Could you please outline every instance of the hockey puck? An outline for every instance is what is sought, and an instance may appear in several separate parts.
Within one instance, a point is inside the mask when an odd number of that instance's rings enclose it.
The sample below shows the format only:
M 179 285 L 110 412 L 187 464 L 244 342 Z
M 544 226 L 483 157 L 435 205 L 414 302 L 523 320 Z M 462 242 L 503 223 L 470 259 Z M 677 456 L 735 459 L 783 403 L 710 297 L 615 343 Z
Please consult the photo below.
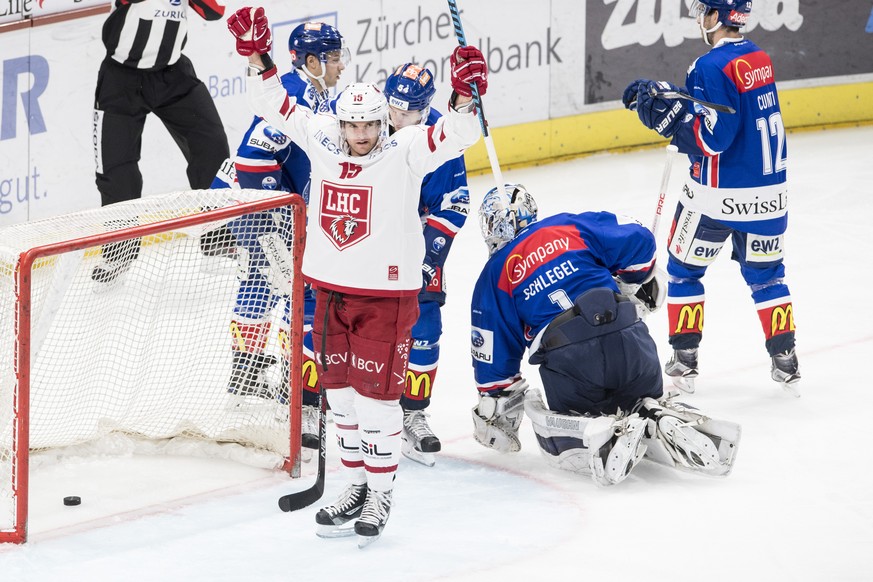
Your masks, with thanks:
M 64 498 L 62 503 L 66 506 L 77 506 L 81 504 L 81 498 L 78 496 L 69 496 Z

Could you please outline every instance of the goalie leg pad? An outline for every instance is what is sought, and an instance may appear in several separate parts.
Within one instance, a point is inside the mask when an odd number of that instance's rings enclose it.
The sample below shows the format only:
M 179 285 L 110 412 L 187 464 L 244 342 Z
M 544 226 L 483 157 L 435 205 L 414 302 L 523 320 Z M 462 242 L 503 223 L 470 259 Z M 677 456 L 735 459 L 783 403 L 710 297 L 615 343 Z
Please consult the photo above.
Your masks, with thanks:
M 518 452 L 521 448 L 518 431 L 524 416 L 524 396 L 528 386 L 527 382 L 523 379 L 516 382 L 506 389 L 498 397 L 480 394 L 478 405 L 472 409 L 472 416 L 474 424 L 474 439 L 483 446 L 503 452 Z
M 643 442 L 647 421 L 634 414 L 627 417 L 602 416 L 592 420 L 586 430 L 588 442 L 592 445 L 589 466 L 592 478 L 597 485 L 606 486 L 618 484 L 627 477 L 644 456 L 647 447 Z M 603 443 L 598 448 L 593 447 L 597 443 Z
M 524 402 L 524 410 L 532 424 L 541 453 L 549 465 L 559 469 L 585 474 L 590 474 L 589 464 L 590 452 L 584 441 L 584 435 L 587 424 L 594 419 L 582 416 L 561 414 L 545 408 L 540 390 L 527 390 Z
M 646 455 L 650 460 L 681 469 L 712 476 L 728 476 L 732 470 L 741 435 L 741 427 L 737 423 L 709 418 L 701 414 L 692 407 L 673 401 L 669 398 L 658 401 L 648 398 L 643 400 L 639 413 L 649 419 L 646 443 L 648 447 Z

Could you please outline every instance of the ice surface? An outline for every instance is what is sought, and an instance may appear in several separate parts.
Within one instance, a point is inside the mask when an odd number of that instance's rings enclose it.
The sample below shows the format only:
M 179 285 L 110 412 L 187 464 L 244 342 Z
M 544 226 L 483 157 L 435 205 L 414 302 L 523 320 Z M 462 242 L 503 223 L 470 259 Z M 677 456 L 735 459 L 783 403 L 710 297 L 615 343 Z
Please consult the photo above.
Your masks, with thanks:
M 873 472 L 868 465 L 867 363 L 873 354 L 873 319 L 867 297 L 873 278 L 867 263 L 873 249 L 867 230 L 873 205 L 873 127 L 790 134 L 789 160 L 791 208 L 786 263 L 798 329 L 798 351 L 803 377 L 800 400 L 785 394 L 769 377 L 769 362 L 752 302 L 735 264 L 724 253 L 707 274 L 707 317 L 696 393 L 683 399 L 713 416 L 742 423 L 743 435 L 735 470 L 726 480 L 697 477 L 643 461 L 626 482 L 608 490 L 596 487 L 589 479 L 549 468 L 540 457 L 528 421 L 522 427 L 523 451 L 504 456 L 474 443 L 469 410 L 475 402 L 468 351 L 470 292 L 486 255 L 474 214 L 458 237 L 447 267 L 449 295 L 445 310 L 442 356 L 429 422 L 444 444 L 433 469 L 402 461 L 391 519 L 381 539 L 362 552 L 352 539 L 325 540 L 315 537 L 314 507 L 291 514 L 280 513 L 275 502 L 281 494 L 308 486 L 316 463 L 307 463 L 300 481 L 232 462 L 174 457 L 95 458 L 39 467 L 32 473 L 29 544 L 0 546 L 0 579 L 12 581 L 128 581 L 353 580 L 357 582 L 406 580 L 633 579 L 658 580 L 873 580 L 868 554 L 873 545 Z M 661 149 L 617 155 L 604 154 L 559 164 L 505 172 L 506 179 L 523 183 L 535 195 L 542 214 L 605 209 L 637 216 L 645 225 L 652 221 L 665 153 Z M 677 158 L 658 243 L 663 246 L 686 163 Z M 331 438 L 326 501 L 343 489 L 337 455 Z M 663 311 L 648 320 L 663 359 L 667 358 L 666 315 Z M 489 175 L 470 179 L 474 209 L 494 179 Z M 81 495 L 82 506 L 63 507 L 65 495 Z M 526 375 L 535 387 L 540 379 L 532 370 Z

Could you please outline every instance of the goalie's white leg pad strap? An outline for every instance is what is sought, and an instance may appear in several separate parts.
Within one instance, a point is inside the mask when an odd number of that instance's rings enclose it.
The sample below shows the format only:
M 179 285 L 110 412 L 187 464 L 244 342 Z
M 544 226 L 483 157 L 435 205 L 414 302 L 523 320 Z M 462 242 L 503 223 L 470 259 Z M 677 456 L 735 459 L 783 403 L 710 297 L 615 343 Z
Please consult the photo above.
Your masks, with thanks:
M 589 422 L 587 433 L 591 444 L 602 442 L 600 447 L 591 449 L 590 467 L 592 478 L 598 485 L 605 486 L 617 484 L 624 480 L 644 456 L 647 447 L 643 443 L 647 421 L 635 414 L 625 418 L 600 417 Z

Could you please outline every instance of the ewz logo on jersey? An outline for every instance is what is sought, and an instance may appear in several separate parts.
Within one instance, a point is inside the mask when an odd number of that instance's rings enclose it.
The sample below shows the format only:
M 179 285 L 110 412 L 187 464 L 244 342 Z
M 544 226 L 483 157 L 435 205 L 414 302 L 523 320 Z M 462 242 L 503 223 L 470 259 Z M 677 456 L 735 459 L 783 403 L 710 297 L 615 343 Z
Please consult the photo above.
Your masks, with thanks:
M 372 187 L 366 186 L 349 186 L 323 181 L 322 186 L 320 217 L 320 226 L 322 230 L 337 249 L 342 251 L 368 237 L 370 233 L 370 218 L 372 198 Z
M 283 133 L 276 129 L 268 125 L 263 131 L 264 135 L 270 139 L 270 140 L 279 145 L 283 145 L 288 142 L 288 138 Z

